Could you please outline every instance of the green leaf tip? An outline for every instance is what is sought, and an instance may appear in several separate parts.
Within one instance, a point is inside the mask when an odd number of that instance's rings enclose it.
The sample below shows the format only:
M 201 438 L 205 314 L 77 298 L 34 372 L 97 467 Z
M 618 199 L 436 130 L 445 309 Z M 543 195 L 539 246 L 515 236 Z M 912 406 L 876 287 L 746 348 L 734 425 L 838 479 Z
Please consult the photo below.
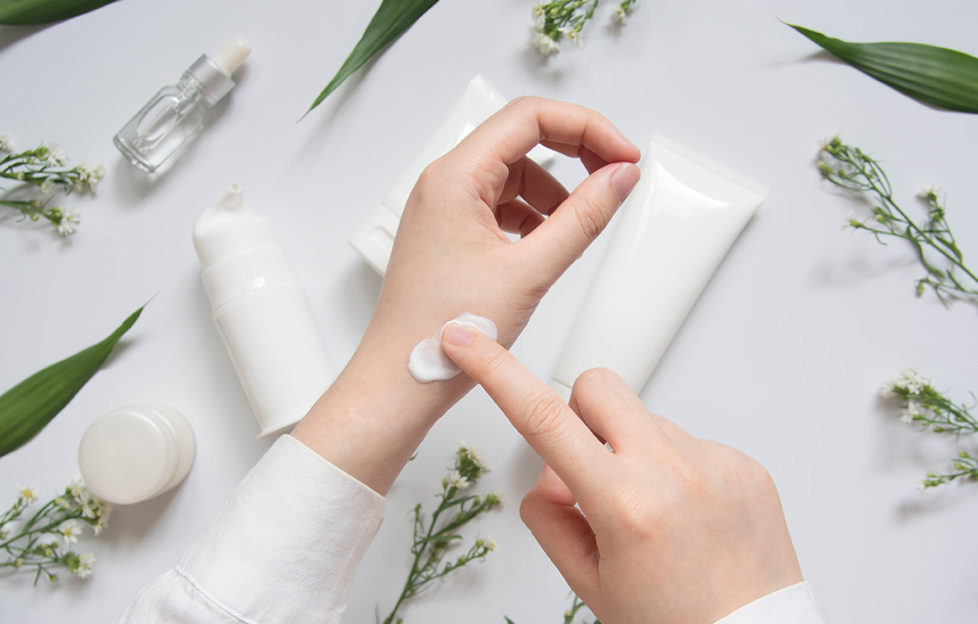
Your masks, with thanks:
M 34 437 L 65 407 L 100 368 L 124 334 L 131 328 L 143 311 L 145 304 L 128 316 L 116 330 L 103 340 L 37 372 L 10 389 L 0 396 L 0 457 L 16 450 Z
M 978 114 L 978 58 L 956 50 L 919 43 L 899 42 L 853 43 L 830 37 L 802 26 L 784 22 L 789 26 L 847 64 L 900 92 L 924 104 L 945 110 Z
M 111 3 L 116 0 L 0 0 L 0 25 L 34 25 L 50 23 L 70 18 L 94 10 Z
M 331 80 L 315 99 L 300 120 L 319 105 L 351 75 L 408 29 L 411 25 L 439 0 L 383 0 L 354 48 Z

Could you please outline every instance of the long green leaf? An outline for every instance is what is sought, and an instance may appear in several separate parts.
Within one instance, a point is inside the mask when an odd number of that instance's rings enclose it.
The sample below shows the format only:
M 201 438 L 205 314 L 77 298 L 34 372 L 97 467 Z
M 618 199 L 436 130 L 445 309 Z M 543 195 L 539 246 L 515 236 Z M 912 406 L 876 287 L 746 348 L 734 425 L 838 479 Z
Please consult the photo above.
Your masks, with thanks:
M 315 99 L 303 117 L 315 108 L 342 83 L 357 70 L 405 31 L 430 8 L 435 4 L 438 0 L 383 0 L 358 42 L 343 64 L 331 80 Z
M 143 306 L 133 313 L 110 335 L 100 342 L 85 349 L 30 376 L 0 396 L 0 457 L 22 446 L 43 429 L 72 399 L 85 384 L 98 370 L 121 338 L 132 326 L 141 314 Z
M 923 44 L 902 42 L 852 43 L 829 37 L 821 33 L 797 25 L 786 24 L 824 49 L 848 64 L 904 94 L 921 102 L 941 109 L 978 114 L 978 58 L 955 50 Z
M 42 24 L 61 20 L 76 16 L 93 10 L 115 1 L 116 0 L 0 0 L 0 24 L 7 25 L 27 25 Z

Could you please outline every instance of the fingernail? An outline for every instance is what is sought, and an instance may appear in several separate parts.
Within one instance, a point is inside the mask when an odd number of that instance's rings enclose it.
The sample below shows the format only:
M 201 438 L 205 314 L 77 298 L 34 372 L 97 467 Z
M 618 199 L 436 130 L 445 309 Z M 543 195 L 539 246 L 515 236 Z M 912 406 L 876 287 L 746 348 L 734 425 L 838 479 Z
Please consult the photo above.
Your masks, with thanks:
M 633 164 L 629 163 L 623 163 L 611 174 L 611 184 L 616 192 L 620 201 L 623 201 L 630 193 L 639 180 L 640 174 L 639 168 Z
M 442 331 L 442 339 L 450 344 L 458 346 L 465 346 L 469 344 L 474 337 L 474 331 L 472 328 L 458 324 L 450 324 Z

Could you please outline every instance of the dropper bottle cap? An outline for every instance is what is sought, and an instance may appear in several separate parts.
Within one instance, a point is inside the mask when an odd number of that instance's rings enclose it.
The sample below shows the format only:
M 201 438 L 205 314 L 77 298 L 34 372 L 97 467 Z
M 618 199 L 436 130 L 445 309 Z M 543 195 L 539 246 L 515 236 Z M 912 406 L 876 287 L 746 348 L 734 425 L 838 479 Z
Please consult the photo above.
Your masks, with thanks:
M 231 79 L 231 75 L 243 62 L 251 52 L 251 44 L 243 37 L 238 37 L 233 40 L 214 58 L 203 54 L 191 67 L 187 73 L 198 82 L 209 104 L 213 105 L 222 98 L 234 87 L 235 83 Z
M 229 76 L 238 68 L 249 55 L 251 51 L 251 46 L 249 42 L 242 37 L 237 37 L 230 42 L 219 54 L 214 57 L 216 64 Z

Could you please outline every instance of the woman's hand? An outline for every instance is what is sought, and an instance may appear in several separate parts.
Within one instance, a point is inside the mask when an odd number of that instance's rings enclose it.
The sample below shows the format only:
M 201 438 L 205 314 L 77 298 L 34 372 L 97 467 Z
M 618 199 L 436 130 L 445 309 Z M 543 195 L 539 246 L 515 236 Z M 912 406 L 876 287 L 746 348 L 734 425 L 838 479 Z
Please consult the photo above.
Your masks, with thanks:
M 605 624 L 663 622 L 674 624 L 709 624 L 764 595 L 799 582 L 802 577 L 773 481 L 763 467 L 745 454 L 715 442 L 695 438 L 675 424 L 650 412 L 618 376 L 604 369 L 588 370 L 577 379 L 568 405 L 494 341 L 461 325 L 448 325 L 441 339 L 446 353 L 485 390 L 547 464 L 535 486 L 522 501 L 521 517 L 570 585 Z
M 421 340 L 437 336 L 442 324 L 467 311 L 489 318 L 497 324 L 501 344 L 512 345 L 545 292 L 603 229 L 639 178 L 639 151 L 609 121 L 594 111 L 570 104 L 534 98 L 518 98 L 473 131 L 456 148 L 424 169 L 405 206 L 377 306 L 360 346 L 346 368 L 293 434 L 326 458 L 381 493 L 385 492 L 432 424 L 473 385 L 463 374 L 451 381 L 420 384 L 408 375 L 407 363 L 410 350 Z M 580 160 L 591 174 L 571 193 L 525 154 L 538 143 Z M 518 232 L 522 237 L 513 243 L 505 232 Z
M 518 98 L 471 133 L 459 146 L 430 165 L 421 176 L 406 205 L 395 242 L 389 268 L 367 338 L 376 332 L 395 340 L 404 335 L 411 347 L 424 337 L 435 337 L 444 323 L 466 311 L 493 319 L 499 329 L 501 344 L 511 345 L 550 286 L 601 232 L 638 179 L 638 151 L 611 123 L 593 111 L 569 104 L 532 98 Z M 591 175 L 570 195 L 558 181 L 525 155 L 537 142 L 570 156 L 579 157 Z M 505 232 L 521 234 L 521 240 L 512 243 Z

